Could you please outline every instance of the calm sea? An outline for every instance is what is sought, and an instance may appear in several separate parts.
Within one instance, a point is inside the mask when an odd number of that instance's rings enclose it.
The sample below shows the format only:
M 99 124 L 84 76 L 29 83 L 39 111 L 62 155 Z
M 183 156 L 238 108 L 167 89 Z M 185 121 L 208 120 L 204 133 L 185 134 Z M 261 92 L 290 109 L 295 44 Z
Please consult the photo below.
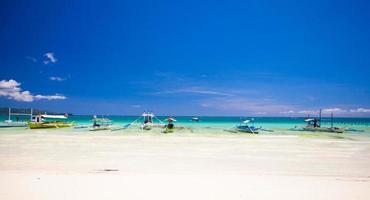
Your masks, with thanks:
M 191 116 L 179 116 L 174 118 L 178 121 L 174 122 L 179 125 L 192 127 L 194 128 L 198 127 L 200 128 L 204 127 L 221 128 L 230 128 L 236 125 L 242 121 L 248 119 L 253 119 L 250 117 L 218 117 L 200 116 L 196 116 L 201 120 L 198 122 L 193 122 Z M 253 117 L 254 125 L 259 127 L 260 126 L 271 129 L 277 128 L 280 129 L 288 129 L 293 128 L 296 126 L 301 126 L 305 125 L 304 118 L 275 117 Z M 333 123 L 334 126 L 343 127 L 349 127 L 355 129 L 363 129 L 365 130 L 370 129 L 370 118 L 334 118 Z M 112 120 L 114 125 L 118 126 L 123 125 L 130 123 L 140 116 L 103 116 Z M 68 118 L 68 121 L 74 121 L 78 124 L 84 125 L 91 124 L 92 116 L 75 115 Z M 331 118 L 322 118 L 322 126 L 331 126 Z M 1 115 L 0 120 L 2 121 L 7 119 L 7 116 Z M 158 118 L 161 120 L 165 120 L 167 118 L 159 116 Z M 20 120 L 28 119 L 24 117 L 20 117 Z M 11 118 L 14 120 L 17 118 L 13 117 Z

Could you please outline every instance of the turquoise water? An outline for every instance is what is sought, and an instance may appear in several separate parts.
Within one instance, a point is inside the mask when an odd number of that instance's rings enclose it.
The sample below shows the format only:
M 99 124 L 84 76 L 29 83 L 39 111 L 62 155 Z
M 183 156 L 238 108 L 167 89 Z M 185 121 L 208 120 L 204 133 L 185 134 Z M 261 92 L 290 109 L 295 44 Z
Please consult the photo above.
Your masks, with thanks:
M 241 121 L 247 119 L 252 119 L 247 117 L 242 118 L 240 117 L 199 117 L 201 122 L 195 122 L 191 121 L 192 117 L 190 116 L 180 116 L 176 117 L 173 117 L 177 120 L 174 125 L 188 127 L 194 129 L 205 129 L 203 128 L 212 129 L 231 129 Z M 271 117 L 254 117 L 254 125 L 258 127 L 262 126 L 263 128 L 267 129 L 284 131 L 288 131 L 293 128 L 297 126 L 301 126 L 305 125 L 304 118 Z M 345 127 L 357 130 L 352 132 L 361 132 L 370 134 L 370 118 L 335 118 L 333 125 L 339 127 Z M 122 126 L 132 122 L 140 116 L 105 116 L 112 120 L 115 126 Z M 74 121 L 80 125 L 88 125 L 92 124 L 91 120 L 93 116 L 70 116 L 68 121 Z M 331 118 L 322 118 L 322 126 L 331 126 Z M 0 116 L 0 120 L 2 121 L 7 119 L 7 116 Z M 20 117 L 20 120 L 28 120 L 28 117 Z M 166 120 L 166 117 L 161 117 L 157 117 L 162 120 Z M 15 121 L 15 116 L 11 118 Z

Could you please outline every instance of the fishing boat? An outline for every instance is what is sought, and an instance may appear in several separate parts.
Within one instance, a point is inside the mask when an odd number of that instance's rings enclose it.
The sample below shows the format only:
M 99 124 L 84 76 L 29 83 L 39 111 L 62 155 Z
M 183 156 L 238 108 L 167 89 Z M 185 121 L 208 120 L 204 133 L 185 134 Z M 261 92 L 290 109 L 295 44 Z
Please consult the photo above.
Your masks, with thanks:
M 197 117 L 192 117 L 191 121 L 195 122 L 199 122 L 201 120 Z
M 161 132 L 166 133 L 173 133 L 174 131 L 174 127 L 175 129 L 173 122 L 177 122 L 176 121 L 174 118 L 170 117 L 166 120 L 168 123 L 168 124 L 164 126 L 164 130 Z
M 319 114 L 319 118 L 312 118 L 308 117 L 304 120 L 307 124 L 306 126 L 302 127 L 301 128 L 302 131 L 321 132 L 341 133 L 345 132 L 345 128 L 334 127 L 333 124 L 333 113 L 331 113 L 331 126 L 329 127 L 322 127 L 321 124 L 322 119 L 321 114 L 321 110 L 320 108 Z
M 125 129 L 129 128 L 131 126 L 139 126 L 141 130 L 150 130 L 155 127 L 160 127 L 160 128 L 164 127 L 165 123 L 154 115 L 152 112 L 148 112 L 146 111 L 142 113 L 142 115 L 133 121 L 119 128 L 113 129 L 113 131 Z
M 142 130 L 151 130 L 153 125 L 153 122 L 154 114 L 150 112 L 145 112 L 141 115 L 143 116 L 143 120 L 144 120 L 142 125 L 141 126 Z
M 145 130 L 150 130 L 155 127 L 162 127 L 164 126 L 164 122 L 155 116 L 153 112 L 149 112 L 145 111 L 146 112 L 143 112 L 141 116 L 129 124 L 124 127 L 129 127 L 127 126 L 138 124 L 137 121 L 143 120 L 141 121 L 143 122 L 139 123 L 140 129 Z
M 101 117 L 103 118 L 97 118 L 97 116 L 94 116 L 92 120 L 93 122 L 93 124 L 90 130 L 91 131 L 109 130 L 111 129 L 111 125 L 113 124 L 111 120 L 107 118 Z
M 164 122 L 151 112 L 143 112 L 142 115 L 133 121 L 119 128 L 115 128 L 110 130 L 115 131 L 129 128 L 131 126 L 139 126 L 141 130 L 151 130 L 154 128 L 158 128 L 163 129 L 162 133 L 173 133 L 175 128 L 173 122 L 177 121 L 174 118 L 170 117 L 163 121 L 167 121 L 168 123 L 166 126 Z M 188 130 L 192 132 L 193 131 L 191 128 L 180 126 L 176 126 L 176 130 Z
M 153 112 L 144 112 L 141 117 L 143 120 L 142 124 L 140 126 L 142 130 L 150 130 L 155 127 L 160 128 L 164 127 L 165 123 L 157 117 L 156 116 Z
M 261 128 L 256 128 L 255 126 L 248 124 L 254 121 L 253 119 L 251 120 L 245 120 L 240 123 L 240 124 L 235 127 L 235 130 L 239 132 L 249 133 L 258 134 L 260 129 Z
M 8 114 L 8 119 L 3 122 L 0 122 L 0 128 L 18 127 L 27 127 L 28 123 L 27 121 L 20 121 L 18 116 L 30 116 L 30 121 L 32 118 L 32 109 L 30 110 L 30 114 L 24 113 L 12 113 L 11 107 L 10 109 L 9 107 Z M 11 116 L 17 116 L 16 119 L 16 121 L 11 120 Z
M 31 129 L 39 129 L 58 128 L 64 128 L 74 126 L 75 124 L 74 122 L 68 123 L 64 121 L 68 118 L 68 115 L 51 115 L 45 114 L 43 115 L 39 115 L 32 117 L 32 121 L 28 122 L 28 127 Z

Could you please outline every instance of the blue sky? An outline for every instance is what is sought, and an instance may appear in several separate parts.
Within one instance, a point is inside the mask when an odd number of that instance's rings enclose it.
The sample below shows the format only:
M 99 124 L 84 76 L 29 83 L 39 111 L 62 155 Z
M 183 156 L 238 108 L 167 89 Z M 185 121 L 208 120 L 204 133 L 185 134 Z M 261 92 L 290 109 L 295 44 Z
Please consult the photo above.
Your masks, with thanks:
M 152 110 L 159 114 L 170 115 L 304 116 L 321 108 L 328 114 L 333 111 L 338 116 L 370 116 L 370 22 L 369 3 L 364 1 L 190 1 L 34 1 L 4 1 L 0 4 L 0 106 L 31 107 L 80 114 L 139 114 L 144 110 Z

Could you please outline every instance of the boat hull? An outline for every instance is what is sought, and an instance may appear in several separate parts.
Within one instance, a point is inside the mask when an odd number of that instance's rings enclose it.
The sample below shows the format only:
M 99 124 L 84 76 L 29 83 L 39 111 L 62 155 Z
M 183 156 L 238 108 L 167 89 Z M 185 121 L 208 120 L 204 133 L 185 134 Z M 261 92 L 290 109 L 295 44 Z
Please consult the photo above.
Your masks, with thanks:
M 40 123 L 30 122 L 29 121 L 28 126 L 31 129 L 41 129 L 58 128 L 65 128 L 70 127 L 74 125 L 73 123 L 56 122 L 44 122 Z
M 164 133 L 173 133 L 174 131 L 174 129 L 173 128 L 169 129 L 171 128 L 165 128 L 163 132 Z
M 147 124 L 144 124 L 146 125 L 142 125 L 142 130 L 151 130 L 152 129 L 152 125 L 150 124 L 151 125 Z
M 337 128 L 333 127 L 334 128 L 318 127 L 303 127 L 302 130 L 304 131 L 319 132 L 324 132 L 339 133 L 343 133 L 344 131 L 344 129 Z
M 259 130 L 258 129 L 254 127 L 244 126 L 237 126 L 236 129 L 238 132 L 248 133 L 257 134 L 259 133 Z
M 109 130 L 112 128 L 105 126 L 107 127 L 95 127 L 94 129 L 94 127 L 89 130 L 91 131 L 100 131 L 105 130 Z
M 258 131 L 254 131 L 252 132 L 251 130 L 239 129 L 235 129 L 239 132 L 248 133 L 254 134 L 258 134 L 259 132 Z

